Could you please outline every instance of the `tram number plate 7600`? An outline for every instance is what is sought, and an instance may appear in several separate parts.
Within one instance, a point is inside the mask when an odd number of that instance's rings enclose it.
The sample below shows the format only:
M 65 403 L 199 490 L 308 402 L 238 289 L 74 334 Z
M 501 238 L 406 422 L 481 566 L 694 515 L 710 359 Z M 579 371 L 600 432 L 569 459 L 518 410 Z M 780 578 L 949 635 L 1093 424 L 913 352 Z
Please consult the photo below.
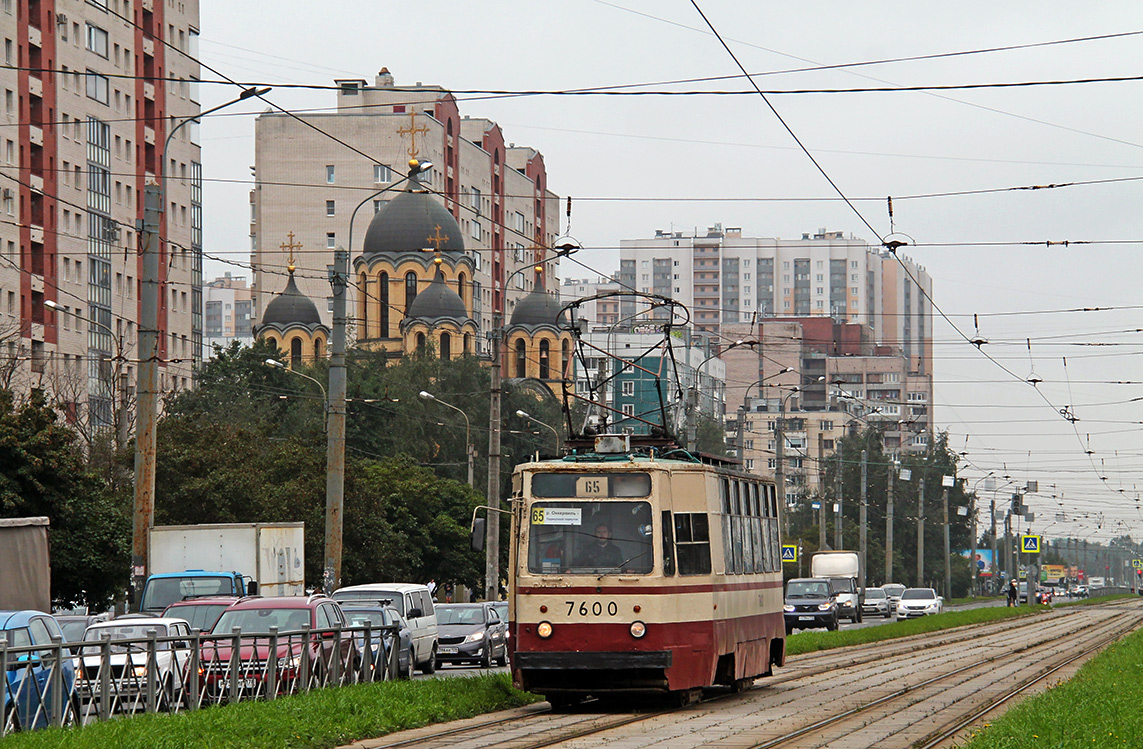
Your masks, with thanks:
M 601 616 L 605 613 L 610 616 L 615 616 L 618 612 L 618 607 L 616 602 L 612 601 L 608 602 L 596 601 L 564 601 L 568 608 L 568 616 L 578 615 L 582 617 L 591 616 Z

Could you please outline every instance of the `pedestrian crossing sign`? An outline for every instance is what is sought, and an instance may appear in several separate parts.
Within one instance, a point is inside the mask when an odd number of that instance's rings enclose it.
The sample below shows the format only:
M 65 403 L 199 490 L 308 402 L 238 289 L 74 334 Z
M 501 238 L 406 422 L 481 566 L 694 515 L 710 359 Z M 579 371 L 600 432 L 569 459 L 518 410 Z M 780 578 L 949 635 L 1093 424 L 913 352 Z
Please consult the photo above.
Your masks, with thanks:
M 1133 559 L 1132 564 L 1133 568 L 1138 569 L 1143 569 L 1143 560 L 1139 559 Z
M 1021 550 L 1025 553 L 1040 553 L 1041 536 L 1035 535 L 1021 535 Z
M 798 548 L 796 544 L 782 544 L 782 563 L 796 563 L 798 560 Z

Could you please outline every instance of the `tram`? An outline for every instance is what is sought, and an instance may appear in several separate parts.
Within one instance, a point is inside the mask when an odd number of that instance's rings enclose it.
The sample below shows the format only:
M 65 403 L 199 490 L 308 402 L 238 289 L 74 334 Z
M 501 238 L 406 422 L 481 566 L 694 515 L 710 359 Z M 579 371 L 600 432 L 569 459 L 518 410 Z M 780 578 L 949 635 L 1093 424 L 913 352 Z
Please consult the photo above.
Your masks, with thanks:
M 514 470 L 509 581 L 513 682 L 519 688 L 543 695 L 556 706 L 567 706 L 587 696 L 603 697 L 619 693 L 667 693 L 684 703 L 696 698 L 701 688 L 718 684 L 740 689 L 784 663 L 785 653 L 778 499 L 773 481 L 741 470 L 729 461 L 699 456 L 669 444 L 630 434 L 603 434 L 584 440 L 567 456 L 521 464 Z

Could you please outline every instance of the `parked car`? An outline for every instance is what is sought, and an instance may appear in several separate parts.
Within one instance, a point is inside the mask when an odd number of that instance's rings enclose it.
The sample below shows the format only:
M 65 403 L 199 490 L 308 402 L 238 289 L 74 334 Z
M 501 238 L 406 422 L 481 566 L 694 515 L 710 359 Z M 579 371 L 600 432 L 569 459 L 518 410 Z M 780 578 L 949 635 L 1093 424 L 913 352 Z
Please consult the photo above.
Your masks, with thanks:
M 184 619 L 188 622 L 192 630 L 198 630 L 202 632 L 210 632 L 224 610 L 243 598 L 235 596 L 213 596 L 211 597 L 193 597 L 172 603 L 163 612 L 163 617 L 175 617 Z
M 865 589 L 865 596 L 862 606 L 863 614 L 874 615 L 879 615 L 885 618 L 889 618 L 895 614 L 896 608 L 891 602 L 888 596 L 883 588 L 875 587 Z
M 276 692 L 283 693 L 298 691 L 303 670 L 308 671 L 310 684 L 327 685 L 332 679 L 331 669 L 338 669 L 342 681 L 351 681 L 356 668 L 354 639 L 347 635 L 338 639 L 330 629 L 347 626 L 345 616 L 337 602 L 321 594 L 267 598 L 248 598 L 238 601 L 223 612 L 212 630 L 217 639 L 207 638 L 201 646 L 201 686 L 206 700 L 218 700 L 228 695 L 232 682 L 243 697 L 262 692 L 268 676 L 267 663 L 272 654 L 276 659 Z M 239 673 L 231 679 L 230 665 L 234 643 L 229 637 L 236 627 L 240 630 L 238 662 Z M 277 627 L 278 639 L 275 653 L 270 653 L 271 627 Z M 317 631 L 307 636 L 302 632 L 305 626 Z
M 829 580 L 820 578 L 791 579 L 787 584 L 784 611 L 786 634 L 791 633 L 795 629 L 822 627 L 832 631 L 838 629 L 839 613 L 836 597 L 832 593 Z
M 1018 603 L 1025 604 L 1029 602 L 1029 582 L 1026 580 L 1021 580 L 1018 584 Z
M 430 591 L 426 585 L 406 583 L 373 583 L 340 588 L 333 593 L 333 598 L 342 603 L 372 603 L 390 606 L 398 611 L 406 620 L 412 633 L 415 663 L 424 674 L 431 674 L 435 669 L 438 647 L 438 630 L 435 608 Z
M 5 677 L 2 719 L 6 732 L 46 727 L 54 721 L 69 722 L 74 713 L 70 710 L 75 681 L 75 673 L 72 657 L 59 658 L 59 674 L 53 674 L 57 661 L 52 637 L 63 640 L 62 631 L 54 617 L 39 611 L 23 610 L 19 611 L 0 611 L 0 637 L 4 638 L 9 647 L 18 648 L 45 646 L 43 650 L 9 653 Z M 62 708 L 58 715 L 53 712 L 53 703 L 58 701 Z M 55 693 L 57 683 L 62 690 L 62 694 Z
M 494 607 L 488 603 L 473 603 L 469 604 L 441 604 L 436 607 L 439 637 L 439 645 L 437 658 L 438 666 L 443 663 L 477 663 L 486 668 L 492 667 L 494 659 L 499 666 L 507 665 L 507 650 L 506 629 Z
M 396 610 L 390 607 L 360 605 L 347 603 L 341 607 L 350 627 L 361 627 L 368 626 L 378 628 L 370 633 L 370 661 L 376 668 L 379 663 L 388 663 L 393 646 L 394 637 L 380 628 L 397 626 L 397 660 L 388 678 L 411 678 L 413 669 L 412 640 L 412 633 L 406 621 Z M 358 652 L 358 661 L 364 661 L 364 632 L 355 634 L 355 642 Z
M 146 697 L 148 682 L 154 685 L 159 710 L 173 710 L 183 702 L 187 666 L 190 659 L 190 627 L 185 619 L 170 617 L 118 619 L 91 625 L 82 636 L 85 643 L 80 652 L 77 694 L 83 700 L 100 700 L 101 668 L 110 669 L 112 712 L 128 712 L 147 709 Z M 158 639 L 174 637 L 179 640 L 157 642 L 153 674 L 150 667 L 147 641 L 152 630 Z M 109 661 L 104 662 L 101 641 L 105 638 L 111 639 Z
M 943 600 L 933 588 L 908 588 L 903 592 L 901 600 L 897 607 L 896 615 L 898 620 L 942 613 L 943 607 Z
M 62 631 L 64 642 L 69 643 L 78 643 L 84 639 L 84 634 L 90 625 L 109 620 L 109 614 L 92 615 L 88 614 L 70 614 L 58 615 L 54 616 Z
M 511 634 L 510 631 L 509 605 L 507 601 L 496 601 L 489 604 L 495 609 L 505 628 L 505 639 L 509 642 Z

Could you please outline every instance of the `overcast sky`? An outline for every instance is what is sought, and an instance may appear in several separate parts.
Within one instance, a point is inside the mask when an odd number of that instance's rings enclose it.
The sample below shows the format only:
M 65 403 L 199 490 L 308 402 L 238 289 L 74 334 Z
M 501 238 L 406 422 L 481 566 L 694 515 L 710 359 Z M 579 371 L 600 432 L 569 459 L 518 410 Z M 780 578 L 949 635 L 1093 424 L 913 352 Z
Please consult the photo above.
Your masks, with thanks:
M 769 102 L 860 214 L 845 204 L 760 96 L 532 96 L 503 98 L 458 94 L 461 113 L 499 121 L 507 140 L 543 151 L 553 192 L 574 197 L 571 234 L 586 250 L 560 270 L 563 278 L 611 274 L 617 267 L 619 240 L 650 236 L 657 229 L 741 226 L 746 235 L 791 238 L 826 227 L 876 244 L 891 232 L 885 197 L 894 196 L 894 228 L 909 255 L 932 274 L 935 304 L 948 318 L 935 320 L 935 424 L 966 457 L 961 474 L 972 483 L 993 471 L 1002 499 L 1031 479 L 1040 487 L 1027 501 L 1036 514 L 1033 531 L 1103 540 L 1125 533 L 1143 539 L 1143 367 L 1140 198 L 1143 193 L 1143 81 L 1114 81 L 966 90 L 767 94 Z M 745 78 L 671 84 L 674 80 L 736 75 L 738 67 L 687 0 L 444 2 L 202 0 L 201 58 L 234 79 L 279 84 L 268 98 L 289 109 L 332 108 L 333 91 L 283 88 L 284 84 L 330 85 L 335 77 L 372 78 L 384 65 L 400 84 L 432 83 L 456 90 L 554 91 L 648 83 L 629 90 L 742 91 L 751 88 Z M 1139 76 L 1143 47 L 1143 4 L 1135 2 L 776 3 L 706 0 L 698 4 L 763 91 L 953 86 Z M 248 196 L 255 107 L 234 107 L 235 116 L 209 118 L 202 128 L 207 253 L 248 265 Z M 204 86 L 203 109 L 234 97 L 234 87 Z M 943 56 L 852 67 L 854 63 L 935 55 Z M 948 54 L 1025 45 L 1037 46 L 975 54 Z M 208 279 L 228 268 L 208 260 Z M 978 351 L 966 338 L 988 340 Z M 1085 183 L 1039 190 L 1017 188 Z

